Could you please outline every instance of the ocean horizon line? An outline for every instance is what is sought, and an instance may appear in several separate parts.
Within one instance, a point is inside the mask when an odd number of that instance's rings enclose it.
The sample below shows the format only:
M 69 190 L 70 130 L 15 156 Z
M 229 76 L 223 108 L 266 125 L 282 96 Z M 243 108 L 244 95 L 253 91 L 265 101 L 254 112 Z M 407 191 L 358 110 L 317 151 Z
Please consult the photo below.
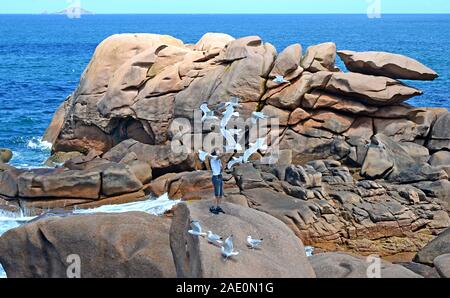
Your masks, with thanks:
M 366 16 L 366 13 L 249 13 L 187 13 L 99 13 L 94 12 L 87 14 L 81 14 L 84 16 L 107 15 L 292 15 L 354 15 Z M 49 16 L 63 16 L 66 14 L 56 12 L 54 13 L 47 13 L 43 12 L 41 13 L 0 13 L 0 16 L 7 15 L 23 15 L 38 16 L 42 15 Z M 450 15 L 450 12 L 441 12 L 437 13 L 429 12 L 424 13 L 383 13 L 380 15 L 444 15 Z

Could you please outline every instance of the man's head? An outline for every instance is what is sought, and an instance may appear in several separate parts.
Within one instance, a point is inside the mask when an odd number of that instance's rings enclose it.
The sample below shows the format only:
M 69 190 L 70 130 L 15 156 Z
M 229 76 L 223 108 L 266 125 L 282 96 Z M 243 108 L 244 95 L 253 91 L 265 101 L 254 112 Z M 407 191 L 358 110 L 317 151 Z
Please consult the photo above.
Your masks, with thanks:
M 220 149 L 216 148 L 214 148 L 211 154 L 213 157 L 218 157 L 220 154 Z

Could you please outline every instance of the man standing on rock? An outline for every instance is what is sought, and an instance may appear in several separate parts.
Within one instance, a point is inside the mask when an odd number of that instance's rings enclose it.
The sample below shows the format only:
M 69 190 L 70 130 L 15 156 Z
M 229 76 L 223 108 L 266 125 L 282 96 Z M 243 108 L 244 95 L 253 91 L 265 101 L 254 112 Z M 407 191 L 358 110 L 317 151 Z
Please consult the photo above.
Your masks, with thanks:
M 222 199 L 223 195 L 223 187 L 222 166 L 222 162 L 219 156 L 221 152 L 217 149 L 214 149 L 210 156 L 210 166 L 212 173 L 212 181 L 214 188 L 215 202 L 215 206 L 210 206 L 210 212 L 217 215 L 220 213 L 225 213 L 221 207 L 220 208 L 220 203 Z

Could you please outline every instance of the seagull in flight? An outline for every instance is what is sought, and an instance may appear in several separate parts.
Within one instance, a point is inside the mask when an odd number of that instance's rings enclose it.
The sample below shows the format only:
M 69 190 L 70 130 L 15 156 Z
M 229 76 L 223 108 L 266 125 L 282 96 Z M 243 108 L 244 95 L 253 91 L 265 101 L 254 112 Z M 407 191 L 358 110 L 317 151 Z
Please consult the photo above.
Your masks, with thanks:
M 251 119 L 253 124 L 256 124 L 258 120 L 268 119 L 267 118 L 269 117 L 262 112 L 254 112 L 252 113 L 252 117 Z
M 200 236 L 205 237 L 207 234 L 203 232 L 200 224 L 198 221 L 192 221 L 190 225 L 191 226 L 191 230 L 188 230 L 188 233 L 195 236 Z
M 287 80 L 285 80 L 283 76 L 279 75 L 277 75 L 273 81 L 274 82 L 278 84 L 280 84 L 291 83 Z
M 243 162 L 247 164 L 248 160 L 252 154 L 256 153 L 259 150 L 267 150 L 267 146 L 265 143 L 265 138 L 259 138 L 255 143 L 251 143 L 249 148 L 244 152 L 243 158 Z
M 239 143 L 238 144 L 234 138 L 233 134 L 228 130 L 224 129 L 226 128 L 221 128 L 220 130 L 223 136 L 226 140 L 227 145 L 225 147 L 226 151 L 235 151 L 233 150 L 241 151 L 242 149 L 242 147 Z
M 227 259 L 231 257 L 236 256 L 240 253 L 236 251 L 234 251 L 233 239 L 233 235 L 232 235 L 226 239 L 224 243 L 221 247 L 221 251 L 222 255 L 225 259 Z
M 263 239 L 254 239 L 250 236 L 248 236 L 247 239 L 247 246 L 248 244 L 249 248 L 254 249 L 258 247 L 262 244 Z
M 221 121 L 221 127 L 224 128 L 225 128 L 230 120 L 233 116 L 235 117 L 239 117 L 239 113 L 234 111 L 234 106 L 232 105 L 228 105 L 224 113 L 222 114 L 224 115 Z
M 237 164 L 242 164 L 243 162 L 243 156 L 242 156 L 238 158 L 234 157 L 228 162 L 227 168 L 230 170 Z
M 210 110 L 207 104 L 208 103 L 203 103 L 200 107 L 200 108 L 203 113 L 202 122 L 204 122 L 209 119 L 212 120 L 218 120 L 218 117 L 215 116 L 214 111 Z
M 226 105 L 227 107 L 231 105 L 231 106 L 235 107 L 239 107 L 242 105 L 238 103 L 240 102 L 239 101 L 237 97 L 232 97 L 230 101 L 225 103 L 225 107 Z
M 206 151 L 199 150 L 198 152 L 199 156 L 199 159 L 203 162 L 205 161 L 208 156 L 210 156 L 209 153 L 205 152 Z
M 207 239 L 209 243 L 216 244 L 223 244 L 222 237 L 218 235 L 213 233 L 210 231 L 208 231 L 207 234 Z

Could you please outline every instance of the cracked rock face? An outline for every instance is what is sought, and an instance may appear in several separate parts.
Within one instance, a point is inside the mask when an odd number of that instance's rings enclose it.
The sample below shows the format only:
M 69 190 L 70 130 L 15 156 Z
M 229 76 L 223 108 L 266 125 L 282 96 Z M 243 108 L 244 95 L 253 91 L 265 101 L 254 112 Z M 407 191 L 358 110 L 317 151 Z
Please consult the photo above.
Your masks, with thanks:
M 437 76 L 432 70 L 407 57 L 386 53 L 359 53 L 337 50 L 333 42 L 309 47 L 305 52 L 300 44 L 291 45 L 278 53 L 272 45 L 255 35 L 236 39 L 226 34 L 208 32 L 194 45 L 187 45 L 174 37 L 150 34 L 113 35 L 100 44 L 80 80 L 79 86 L 60 106 L 47 130 L 44 140 L 52 142 L 56 160 L 67 152 L 77 152 L 56 169 L 24 170 L 6 166 L 0 170 L 0 195 L 5 202 L 1 206 L 35 209 L 37 214 L 47 208 L 91 207 L 132 201 L 147 197 L 151 193 L 159 195 L 167 192 L 173 197 L 188 200 L 211 199 L 212 192 L 208 166 L 198 159 L 196 152 L 174 151 L 172 146 L 184 145 L 210 132 L 218 134 L 213 127 L 204 127 L 199 132 L 183 131 L 182 123 L 194 124 L 194 114 L 205 101 L 212 109 L 236 96 L 241 104 L 237 111 L 246 119 L 256 110 L 279 119 L 280 127 L 271 131 L 283 155 L 278 164 L 267 169 L 257 163 L 240 166 L 224 175 L 226 200 L 267 213 L 285 223 L 303 241 L 325 250 L 346 250 L 362 254 L 376 253 L 384 256 L 400 253 L 415 253 L 438 233 L 449 226 L 450 170 L 450 114 L 447 109 L 419 108 L 408 105 L 405 101 L 421 94 L 420 90 L 402 83 L 399 79 L 430 80 Z M 345 73 L 335 67 L 336 54 L 340 55 L 350 71 Z M 282 75 L 288 82 L 279 84 L 273 80 Z M 257 152 L 251 160 L 265 156 L 264 152 Z

